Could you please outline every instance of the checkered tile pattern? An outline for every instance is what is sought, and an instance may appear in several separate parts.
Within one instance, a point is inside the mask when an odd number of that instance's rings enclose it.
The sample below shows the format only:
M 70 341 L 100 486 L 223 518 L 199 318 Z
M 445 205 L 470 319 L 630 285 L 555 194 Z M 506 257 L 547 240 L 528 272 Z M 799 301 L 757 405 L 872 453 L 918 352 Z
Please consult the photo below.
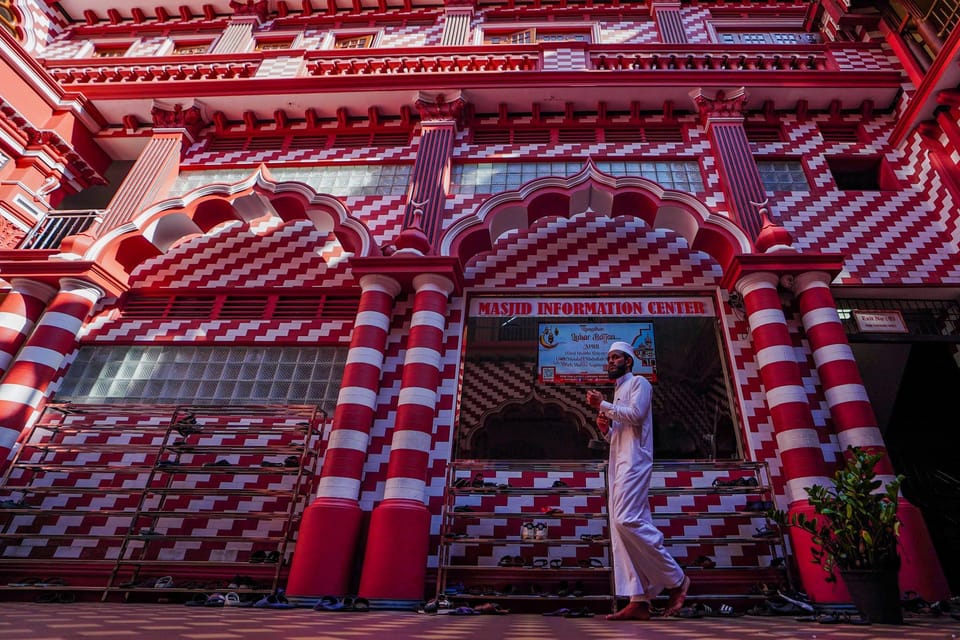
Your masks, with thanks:
M 50 60 L 64 60 L 71 59 L 77 56 L 81 50 L 87 46 L 87 42 L 75 39 L 70 39 L 62 35 L 43 48 L 43 56 Z
M 180 435 L 167 429 L 170 415 L 101 414 L 92 413 L 57 418 L 55 413 L 34 431 L 4 488 L 4 496 L 17 496 L 30 505 L 32 511 L 13 515 L 5 524 L 0 557 L 33 560 L 46 558 L 100 560 L 119 559 L 126 534 L 150 528 L 162 535 L 150 540 L 146 558 L 175 561 L 245 562 L 255 547 L 275 548 L 287 530 L 288 514 L 301 512 L 312 493 L 312 481 L 297 484 L 299 468 L 282 466 L 287 456 L 300 456 L 305 435 L 295 427 L 299 416 L 263 415 L 198 417 L 202 433 L 187 437 L 186 446 L 178 459 L 173 451 L 160 449 Z M 130 540 L 123 559 L 139 557 L 145 541 L 139 538 Z M 203 466 L 222 460 L 233 466 L 209 470 Z M 174 459 L 177 466 L 154 470 L 156 463 Z M 217 453 L 216 448 L 245 450 L 241 453 Z M 313 437 L 309 448 L 319 450 L 319 438 Z M 281 467 L 265 467 L 262 463 L 271 461 Z M 308 457 L 308 471 L 313 468 L 313 457 Z
M 632 22 L 634 21 L 612 22 L 600 21 L 601 43 L 606 44 L 654 44 L 660 41 L 656 25 L 653 21 Z
M 431 16 L 424 15 L 424 19 L 429 19 L 433 21 L 428 27 L 421 24 L 414 24 L 401 27 L 397 26 L 385 26 L 381 38 L 381 46 L 387 48 L 394 48 L 427 46 L 439 44 L 442 33 L 442 22 L 438 19 L 440 14 L 434 13 Z
M 823 140 L 815 126 L 790 119 L 784 121 L 790 141 L 760 146 L 757 151 L 758 160 L 769 154 L 805 157 L 812 180 L 811 191 L 775 195 L 772 208 L 779 221 L 794 237 L 794 247 L 801 251 L 839 253 L 848 256 L 838 282 L 849 285 L 940 284 L 960 277 L 960 260 L 955 249 L 957 218 L 952 208 L 945 205 L 950 199 L 923 150 L 917 135 L 910 136 L 902 150 L 891 148 L 886 142 L 894 120 L 880 116 L 868 126 L 872 141 L 865 143 L 830 143 Z M 825 156 L 883 156 L 895 174 L 905 179 L 896 192 L 837 190 Z M 824 121 L 826 117 L 814 119 L 814 123 Z
M 156 55 L 164 44 L 169 41 L 167 37 L 149 37 L 137 40 L 125 55 L 132 57 Z
M 681 21 L 689 44 L 699 44 L 710 43 L 711 39 L 707 28 L 707 24 L 711 16 L 709 7 L 691 7 L 685 6 L 680 8 Z
M 559 48 L 555 50 L 550 49 L 543 51 L 543 71 L 581 71 L 587 69 L 587 60 L 585 51 L 580 49 Z
M 839 71 L 900 71 L 902 66 L 893 51 L 884 43 L 880 41 L 881 49 L 877 50 L 876 45 L 872 44 L 867 47 L 853 47 L 841 49 L 831 49 L 828 53 Z
M 620 217 L 611 219 L 593 214 L 580 214 L 569 218 L 540 219 L 532 226 L 498 242 L 492 251 L 482 254 L 469 263 L 465 271 L 465 280 L 473 286 L 488 288 L 565 287 L 702 286 L 715 285 L 721 274 L 719 268 L 707 255 L 687 250 L 686 243 L 672 232 L 649 228 L 641 219 Z
M 255 78 L 291 78 L 299 75 L 304 65 L 303 59 L 299 57 L 285 56 L 265 59 L 256 71 Z

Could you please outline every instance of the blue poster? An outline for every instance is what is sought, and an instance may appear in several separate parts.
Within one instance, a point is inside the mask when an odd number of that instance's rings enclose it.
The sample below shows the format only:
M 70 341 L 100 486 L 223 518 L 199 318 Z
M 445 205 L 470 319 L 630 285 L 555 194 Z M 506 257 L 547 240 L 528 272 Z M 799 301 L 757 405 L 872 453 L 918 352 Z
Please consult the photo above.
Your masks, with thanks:
M 634 348 L 634 373 L 645 377 L 652 382 L 657 382 L 657 374 L 653 323 L 579 324 L 555 323 L 539 323 L 539 334 L 538 381 L 547 384 L 601 384 L 610 382 L 606 373 L 606 362 L 608 346 L 615 341 L 629 342 Z

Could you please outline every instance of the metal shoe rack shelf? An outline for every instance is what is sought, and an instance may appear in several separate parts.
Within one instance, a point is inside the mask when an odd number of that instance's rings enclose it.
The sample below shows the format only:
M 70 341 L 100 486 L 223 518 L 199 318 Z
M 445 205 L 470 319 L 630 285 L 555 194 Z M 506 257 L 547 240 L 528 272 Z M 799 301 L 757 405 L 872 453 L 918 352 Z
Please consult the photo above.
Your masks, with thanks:
M 438 574 L 438 598 L 460 601 L 512 600 L 552 607 L 582 607 L 593 601 L 605 602 L 612 608 L 612 575 L 609 550 L 605 462 L 467 461 L 452 462 L 448 468 L 441 533 Z M 523 528 L 526 523 L 543 525 L 539 531 Z
M 544 604 L 538 608 L 579 607 L 615 598 L 610 558 L 606 461 L 510 461 L 462 460 L 448 465 L 438 561 L 437 597 L 464 604 L 494 600 Z M 766 464 L 742 461 L 665 461 L 655 463 L 650 499 L 655 524 L 665 533 L 665 544 L 691 578 L 693 586 L 689 599 L 746 603 L 763 600 L 770 594 L 759 586 L 793 588 L 783 535 L 763 513 L 773 498 Z M 523 524 L 536 521 L 546 525 L 543 537 L 523 534 Z M 561 512 L 544 513 L 565 504 Z
M 45 593 L 99 591 L 103 600 L 116 593 L 125 599 L 138 595 L 189 598 L 191 594 L 230 589 L 240 594 L 273 593 L 280 585 L 287 569 L 297 519 L 309 500 L 317 465 L 317 451 L 326 416 L 315 406 L 191 405 L 100 405 L 50 404 L 27 433 L 5 473 L 0 491 L 0 591 L 37 591 L 38 600 Z

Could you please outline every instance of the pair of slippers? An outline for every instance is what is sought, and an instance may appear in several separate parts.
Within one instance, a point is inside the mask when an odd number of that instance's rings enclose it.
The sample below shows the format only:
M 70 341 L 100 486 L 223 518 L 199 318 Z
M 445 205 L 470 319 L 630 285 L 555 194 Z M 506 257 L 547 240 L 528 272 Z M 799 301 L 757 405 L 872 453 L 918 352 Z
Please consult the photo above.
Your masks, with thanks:
M 314 610 L 319 611 L 361 612 L 366 612 L 370 610 L 370 604 L 367 599 L 359 597 L 347 596 L 343 597 L 329 596 L 323 596 L 314 607 Z
M 568 608 L 563 608 L 550 612 L 543 613 L 542 616 L 549 616 L 571 618 L 584 618 L 593 617 L 595 614 L 585 607 L 577 610 L 572 610 Z
M 870 620 L 858 614 L 843 612 L 829 612 L 816 615 L 802 616 L 795 618 L 797 621 L 806 622 L 816 622 L 822 624 L 839 624 L 843 623 L 857 625 L 871 625 Z

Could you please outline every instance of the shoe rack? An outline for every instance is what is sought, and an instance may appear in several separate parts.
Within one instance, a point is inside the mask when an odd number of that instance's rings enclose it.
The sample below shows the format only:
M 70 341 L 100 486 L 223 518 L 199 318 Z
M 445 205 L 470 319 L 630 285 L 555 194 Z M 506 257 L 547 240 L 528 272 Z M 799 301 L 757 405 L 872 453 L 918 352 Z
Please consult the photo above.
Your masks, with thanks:
M 612 572 L 610 568 L 605 462 L 589 461 L 455 461 L 448 466 L 438 562 L 437 598 L 474 603 L 495 598 L 502 600 L 524 601 L 529 605 L 582 607 L 592 601 L 612 610 Z
M 252 593 L 274 592 L 286 575 L 297 521 L 311 494 L 325 415 L 315 406 L 194 405 L 97 405 L 50 404 L 25 436 L 0 484 L 0 585 L 0 589 L 82 591 L 101 591 L 104 601 L 111 595 L 159 594 L 166 598 L 218 589 Z M 57 585 L 37 584 L 36 576 L 58 575 Z
M 448 467 L 438 555 L 437 598 L 455 602 L 515 600 L 545 604 L 540 608 L 577 607 L 595 601 L 614 601 L 613 573 L 610 566 L 606 463 L 594 461 L 494 461 L 467 460 L 451 462 Z M 692 580 L 691 600 L 721 600 L 740 603 L 767 597 L 770 588 L 793 587 L 783 534 L 765 515 L 773 500 L 767 465 L 746 461 L 658 461 L 655 465 L 649 498 L 655 524 L 664 533 L 666 546 Z

